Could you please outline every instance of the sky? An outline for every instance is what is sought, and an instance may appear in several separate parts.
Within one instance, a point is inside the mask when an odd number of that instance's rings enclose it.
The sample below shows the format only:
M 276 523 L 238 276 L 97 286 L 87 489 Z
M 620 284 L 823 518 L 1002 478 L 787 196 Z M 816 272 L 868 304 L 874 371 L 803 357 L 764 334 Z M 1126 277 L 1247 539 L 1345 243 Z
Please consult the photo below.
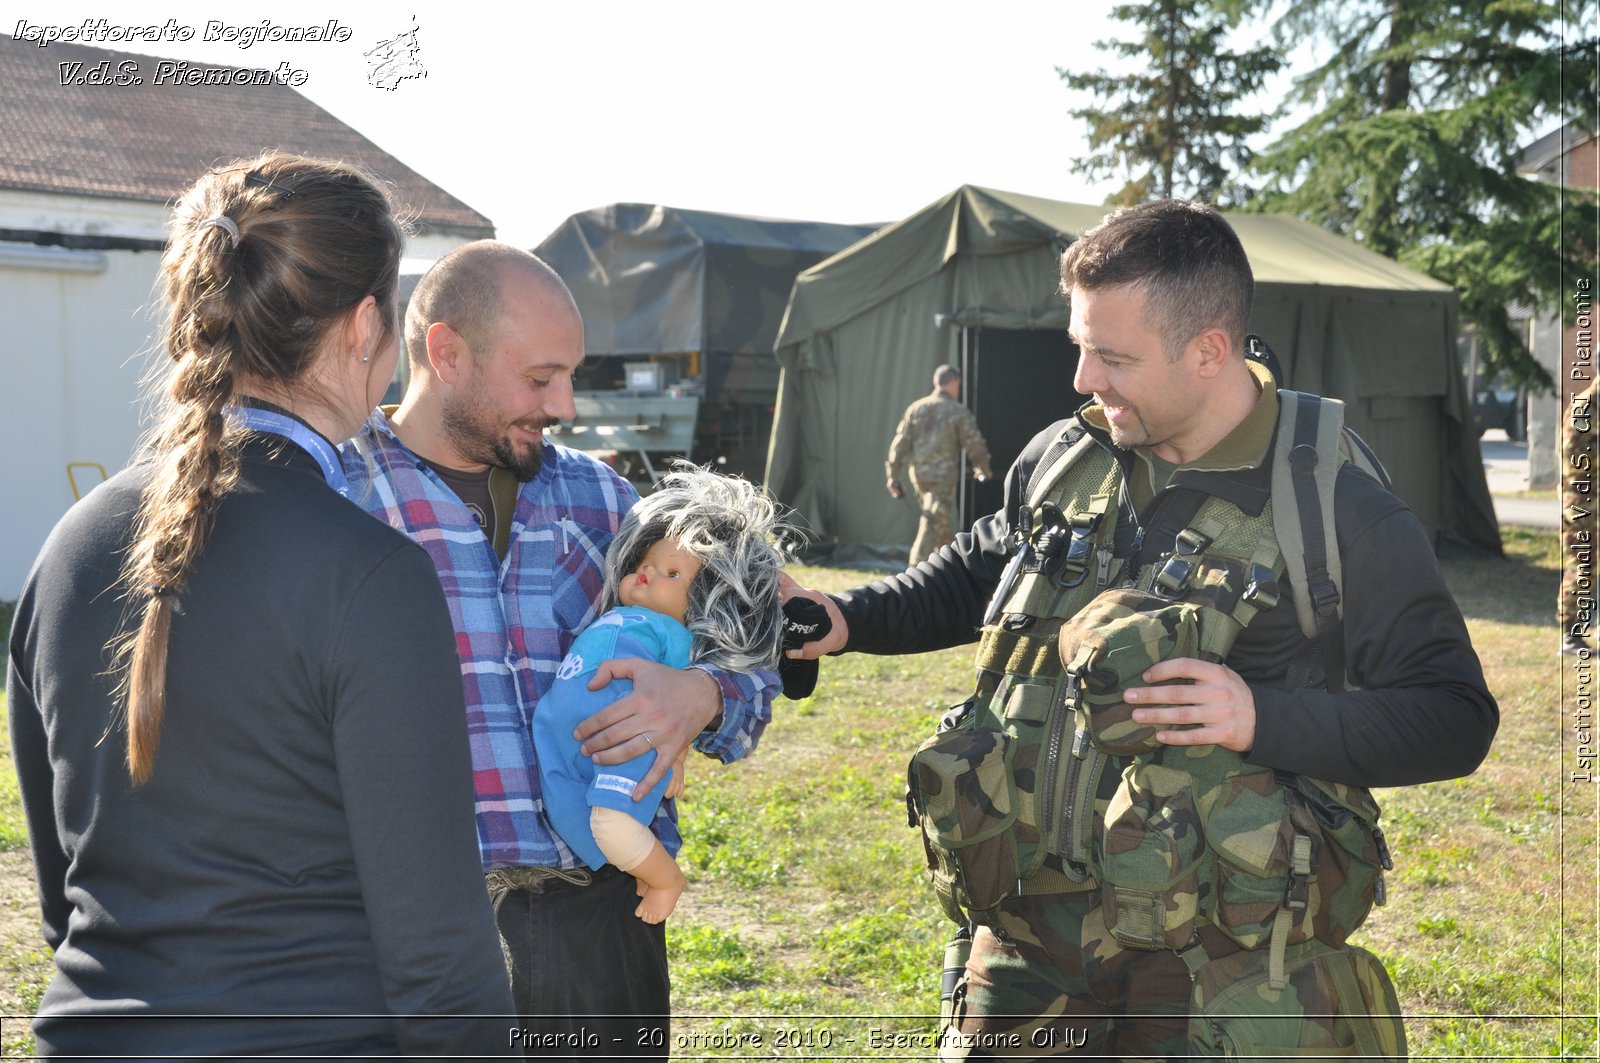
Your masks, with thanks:
M 0 32 L 17 36 L 20 22 L 33 26 L 80 26 L 88 18 L 114 26 L 173 25 L 194 31 L 190 41 L 84 43 L 206 64 L 304 71 L 300 92 L 493 221 L 501 238 L 531 248 L 574 213 L 616 202 L 642 202 L 764 216 L 858 223 L 897 221 L 967 182 L 1070 201 L 1099 203 L 1122 181 L 1091 182 L 1071 172 L 1071 162 L 1087 151 L 1086 130 L 1055 67 L 1099 68 L 1105 60 L 1091 45 L 1124 29 L 1108 17 L 1114 0 L 993 0 L 981 5 L 930 0 L 816 0 L 789 5 L 701 0 L 533 3 L 495 8 L 469 3 L 329 5 L 286 0 L 267 5 L 168 3 L 77 4 L 23 0 L 9 5 Z M 332 8 L 350 37 L 344 42 L 205 41 L 209 22 L 239 27 L 324 25 Z M 416 28 L 418 62 L 427 75 L 382 88 L 369 84 L 365 51 Z

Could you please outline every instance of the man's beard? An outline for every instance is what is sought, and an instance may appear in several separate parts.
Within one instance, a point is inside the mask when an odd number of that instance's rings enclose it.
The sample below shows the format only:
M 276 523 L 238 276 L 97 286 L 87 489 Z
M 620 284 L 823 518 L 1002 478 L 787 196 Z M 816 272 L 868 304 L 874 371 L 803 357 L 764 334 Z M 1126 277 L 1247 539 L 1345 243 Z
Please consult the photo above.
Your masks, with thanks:
M 503 436 L 494 440 L 491 445 L 493 460 L 489 463 L 496 467 L 510 471 L 519 482 L 528 483 L 537 476 L 542 464 L 542 444 L 531 446 L 520 459 L 513 450 L 507 438 Z
M 495 434 L 493 430 L 484 428 L 478 407 L 463 403 L 444 407 L 442 419 L 444 430 L 459 454 L 475 463 L 482 463 L 511 472 L 519 482 L 528 482 L 538 475 L 542 464 L 542 443 L 530 446 L 523 455 L 517 453 L 506 434 Z M 538 423 L 540 432 L 558 422 L 542 418 Z
M 1107 431 L 1113 444 L 1123 450 L 1131 450 L 1137 446 L 1151 446 L 1152 434 L 1143 417 L 1135 407 L 1123 407 L 1131 413 L 1133 423 L 1129 425 L 1118 425 L 1112 422 L 1110 418 L 1106 417 Z

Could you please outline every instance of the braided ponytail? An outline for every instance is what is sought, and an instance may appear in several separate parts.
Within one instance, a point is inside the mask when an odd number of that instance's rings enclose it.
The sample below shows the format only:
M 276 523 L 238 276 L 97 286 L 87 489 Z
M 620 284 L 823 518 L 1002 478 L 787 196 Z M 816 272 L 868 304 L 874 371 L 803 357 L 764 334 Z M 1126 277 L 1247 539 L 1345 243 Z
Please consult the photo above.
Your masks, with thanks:
M 121 577 L 129 604 L 127 630 L 108 646 L 126 710 L 129 772 L 136 786 L 149 780 L 159 742 L 166 697 L 169 635 L 186 583 L 210 531 L 219 504 L 238 480 L 238 434 L 228 423 L 227 408 L 244 385 L 292 392 L 334 324 L 369 295 L 393 312 L 402 238 L 384 193 L 368 176 L 341 164 L 274 154 L 205 175 L 180 202 L 161 270 L 169 312 L 165 344 L 172 361 L 157 420 L 147 442 L 150 463 Z

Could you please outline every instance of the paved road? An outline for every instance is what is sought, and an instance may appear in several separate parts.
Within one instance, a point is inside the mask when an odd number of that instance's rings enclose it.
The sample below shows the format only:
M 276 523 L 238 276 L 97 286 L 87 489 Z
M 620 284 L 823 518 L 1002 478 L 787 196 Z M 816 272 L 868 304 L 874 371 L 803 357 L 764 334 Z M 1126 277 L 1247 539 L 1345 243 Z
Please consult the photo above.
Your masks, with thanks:
M 1560 527 L 1559 504 L 1554 500 L 1541 500 L 1495 496 L 1493 500 L 1498 522 L 1503 526 L 1554 530 Z
M 1533 499 L 1510 496 L 1527 489 L 1527 447 L 1525 443 L 1510 443 L 1502 430 L 1495 429 L 1486 433 L 1480 443 L 1486 477 L 1499 523 L 1503 525 L 1557 530 L 1560 525 L 1560 504 L 1555 498 Z

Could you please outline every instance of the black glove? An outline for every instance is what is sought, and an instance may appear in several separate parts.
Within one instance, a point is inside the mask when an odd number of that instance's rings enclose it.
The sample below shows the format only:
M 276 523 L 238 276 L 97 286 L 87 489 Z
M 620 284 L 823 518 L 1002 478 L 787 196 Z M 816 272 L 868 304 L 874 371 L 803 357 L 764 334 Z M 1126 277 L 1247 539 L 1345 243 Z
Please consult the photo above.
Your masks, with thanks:
M 781 639 L 781 651 L 788 651 L 825 637 L 831 630 L 831 620 L 825 607 L 820 603 L 804 597 L 795 597 L 783 602 L 784 618 Z M 811 696 L 819 674 L 818 661 L 793 659 L 782 656 L 778 665 L 784 696 L 796 700 Z

